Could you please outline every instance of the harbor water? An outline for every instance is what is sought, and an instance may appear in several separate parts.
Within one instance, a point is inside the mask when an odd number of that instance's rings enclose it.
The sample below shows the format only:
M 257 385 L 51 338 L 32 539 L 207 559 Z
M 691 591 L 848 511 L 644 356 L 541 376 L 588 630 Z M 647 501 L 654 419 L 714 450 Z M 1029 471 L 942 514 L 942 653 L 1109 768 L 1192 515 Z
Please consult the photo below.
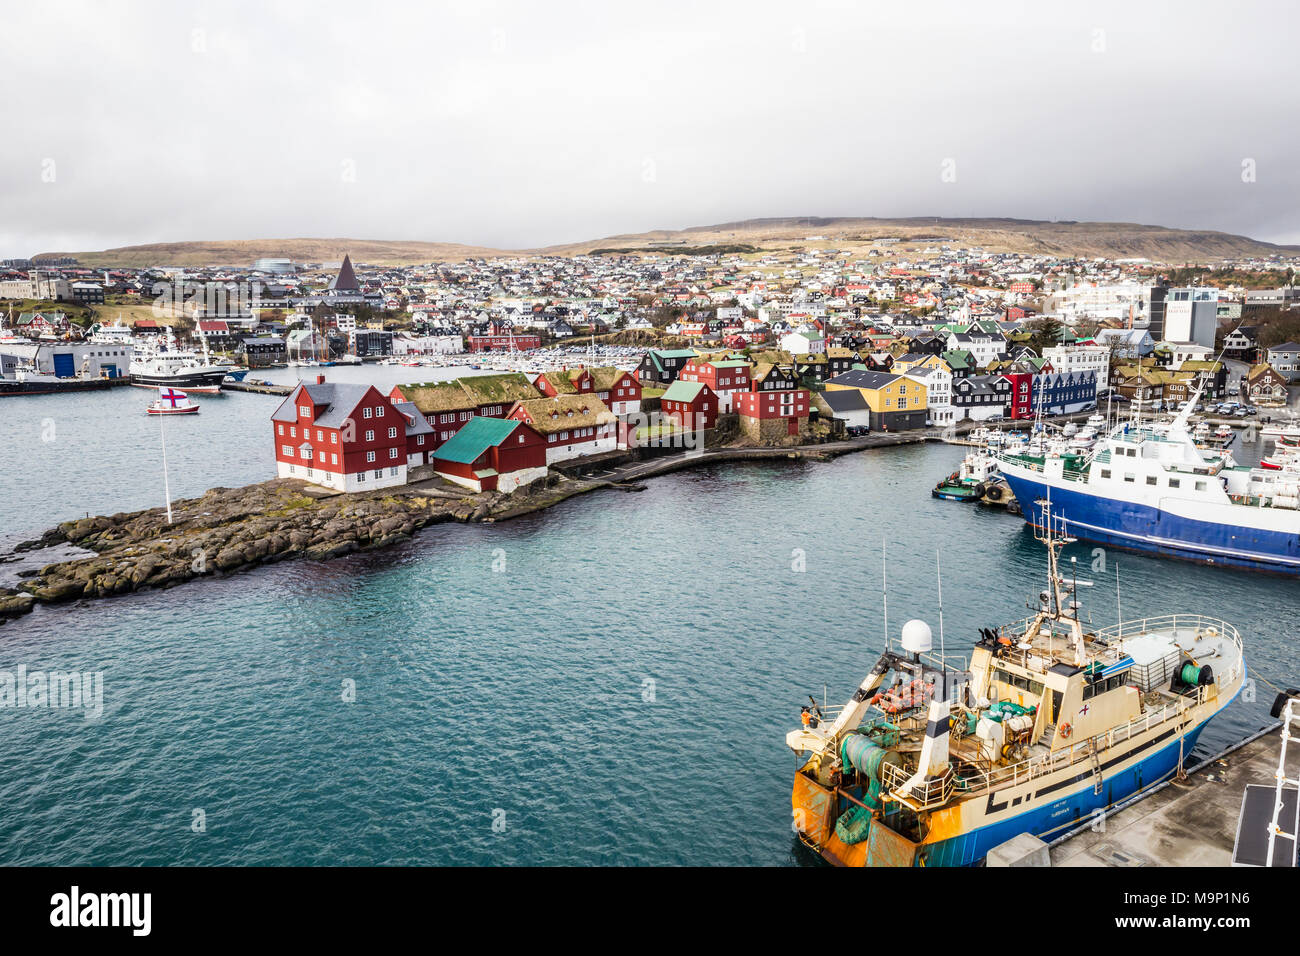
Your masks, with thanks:
M 875 450 L 824 463 L 768 462 L 707 467 L 652 480 L 641 494 L 603 491 L 500 525 L 440 525 L 395 548 L 324 562 L 293 562 L 109 600 L 43 608 L 0 627 L 0 670 L 101 671 L 105 710 L 97 720 L 75 711 L 1 708 L 0 864 L 807 864 L 790 826 L 790 784 L 796 761 L 783 744 L 809 694 L 841 704 L 883 647 L 882 544 L 887 565 L 890 628 L 921 616 L 939 633 L 936 554 L 943 570 L 943 635 L 949 652 L 972 642 L 978 629 L 1021 619 L 1044 582 L 1044 551 L 1017 517 L 930 497 L 933 482 L 951 471 L 965 449 L 928 444 Z M 143 415 L 148 392 L 120 389 L 97 395 L 7 399 L 3 428 L 11 461 L 0 480 L 0 517 L 7 537 L 22 539 L 64 518 L 161 504 L 158 422 Z M 1078 542 L 1064 552 L 1076 559 L 1084 612 L 1096 623 L 1183 611 L 1221 616 L 1241 629 L 1251 670 L 1275 683 L 1297 684 L 1294 645 L 1300 590 L 1286 579 L 1103 551 Z M 271 396 L 203 396 L 200 415 L 165 423 L 172 491 L 182 496 L 271 477 Z M 1213 752 L 1267 723 L 1271 688 L 1253 684 L 1201 737 L 1201 752 Z M 326 369 L 332 378 L 432 379 L 431 369 Z

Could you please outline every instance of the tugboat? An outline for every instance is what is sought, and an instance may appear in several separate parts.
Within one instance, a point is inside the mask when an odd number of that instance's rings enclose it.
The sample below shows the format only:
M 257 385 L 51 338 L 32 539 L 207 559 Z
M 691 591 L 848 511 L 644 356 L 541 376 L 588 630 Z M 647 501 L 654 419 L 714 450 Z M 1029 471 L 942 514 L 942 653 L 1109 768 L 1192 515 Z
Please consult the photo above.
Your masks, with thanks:
M 969 659 L 942 654 L 933 654 L 931 628 L 922 620 L 907 621 L 897 642 L 886 638 L 886 650 L 843 707 L 804 707 L 802 728 L 787 733 L 786 743 L 803 761 L 791 789 L 794 826 L 802 842 L 833 864 L 849 866 L 950 866 L 979 864 L 993 848 L 1025 832 L 1048 842 L 1106 813 L 1134 795 L 1149 791 L 1179 773 L 1208 722 L 1232 702 L 1247 675 L 1240 634 L 1225 621 L 1193 613 L 1148 618 L 1095 629 L 1081 621 L 1075 583 L 1060 571 L 1060 549 L 1072 540 L 1059 534 L 1048 505 L 1039 506 L 1048 517 L 1038 538 L 1047 550 L 1047 587 L 1039 595 L 1033 618 L 981 632 Z
M 996 458 L 984 447 L 971 452 L 964 457 L 958 470 L 939 482 L 932 491 L 932 496 L 940 499 L 967 502 L 985 500 L 993 487 L 1005 487 L 998 474 Z M 996 504 L 1003 496 L 999 493 L 991 500 Z

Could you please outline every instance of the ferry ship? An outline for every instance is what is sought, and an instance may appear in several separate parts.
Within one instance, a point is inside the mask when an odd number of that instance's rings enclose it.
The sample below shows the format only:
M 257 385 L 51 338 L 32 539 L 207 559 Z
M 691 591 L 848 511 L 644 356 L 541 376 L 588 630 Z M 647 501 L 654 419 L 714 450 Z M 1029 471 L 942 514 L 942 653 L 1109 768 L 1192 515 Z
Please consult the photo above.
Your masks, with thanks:
M 993 848 L 1024 832 L 1050 842 L 1178 774 L 1208 722 L 1229 704 L 1244 684 L 1246 671 L 1240 634 L 1225 621 L 1190 613 L 1133 621 L 1093 630 L 1080 619 L 1074 584 L 1061 573 L 1058 554 L 1068 541 L 1048 522 L 1040 536 L 1048 553 L 1048 580 L 1033 618 L 996 629 L 984 629 L 968 660 L 933 652 L 931 630 L 924 621 L 910 620 L 902 629 L 900 643 L 888 647 L 846 704 L 838 708 L 804 707 L 804 726 L 787 734 L 787 746 L 804 759 L 791 789 L 794 826 L 802 842 L 833 864 L 851 866 L 950 866 L 979 864 Z
M 1072 536 L 1121 548 L 1220 565 L 1293 574 L 1300 573 L 1300 467 L 1294 464 L 1273 469 L 1236 464 L 1230 452 L 1223 448 L 1199 449 L 1187 427 L 1190 404 L 1170 424 L 1132 422 L 1118 425 L 1088 454 L 1044 450 L 1040 453 L 1002 453 L 998 466 L 1021 505 L 1026 520 L 1037 527 L 1043 525 L 1043 502 L 1049 502 Z

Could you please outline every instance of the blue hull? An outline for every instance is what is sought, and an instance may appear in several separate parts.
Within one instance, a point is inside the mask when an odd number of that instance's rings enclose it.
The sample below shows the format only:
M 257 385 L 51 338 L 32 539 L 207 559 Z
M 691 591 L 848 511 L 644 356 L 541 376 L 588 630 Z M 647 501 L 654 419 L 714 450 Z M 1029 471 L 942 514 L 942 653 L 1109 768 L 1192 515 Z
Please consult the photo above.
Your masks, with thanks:
M 1054 521 L 1064 521 L 1067 535 L 1128 550 L 1152 553 L 1210 564 L 1300 575 L 1300 535 L 1186 519 L 1152 507 L 1100 497 L 1089 492 L 1051 488 L 1051 510 Z M 1037 527 L 1043 526 L 1043 508 L 1037 502 L 1048 495 L 1045 483 L 1003 473 L 1021 506 L 1027 522 Z
M 1152 789 L 1170 778 L 1177 768 L 1181 748 L 1177 734 L 1173 734 L 1162 748 L 1135 766 L 1109 777 L 1103 769 L 1103 792 L 1094 795 L 1091 770 L 1082 769 L 1080 789 L 1036 809 L 1011 817 L 1006 820 L 924 848 L 926 866 L 967 866 L 981 862 L 992 849 L 1022 833 L 1030 833 L 1049 843 L 1072 829 L 1086 823 L 1095 811 L 1108 809 L 1141 791 Z M 1208 723 L 1208 719 L 1185 735 L 1182 752 L 1184 759 L 1191 753 L 1201 732 Z

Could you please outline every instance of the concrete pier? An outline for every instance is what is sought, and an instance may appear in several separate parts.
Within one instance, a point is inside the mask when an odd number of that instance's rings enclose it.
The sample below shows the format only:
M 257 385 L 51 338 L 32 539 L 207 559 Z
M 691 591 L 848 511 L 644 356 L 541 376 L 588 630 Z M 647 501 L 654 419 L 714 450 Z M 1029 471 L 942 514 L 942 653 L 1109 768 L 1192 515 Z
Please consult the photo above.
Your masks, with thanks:
M 1280 750 L 1280 724 L 1190 769 L 1185 781 L 1173 780 L 1113 814 L 1095 826 L 1087 825 L 1051 846 L 1051 866 L 1177 867 L 1230 865 L 1244 790 L 1248 784 L 1274 785 Z M 1288 760 L 1288 775 L 1294 778 L 1300 755 L 1293 747 Z

